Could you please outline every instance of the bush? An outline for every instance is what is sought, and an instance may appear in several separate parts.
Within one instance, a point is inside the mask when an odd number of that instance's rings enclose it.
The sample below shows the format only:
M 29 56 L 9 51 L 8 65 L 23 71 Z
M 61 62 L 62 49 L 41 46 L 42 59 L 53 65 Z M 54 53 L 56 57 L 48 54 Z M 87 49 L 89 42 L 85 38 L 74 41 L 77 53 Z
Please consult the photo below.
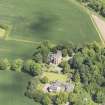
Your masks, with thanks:
M 105 17 L 105 4 L 104 0 L 77 0 L 77 1 L 85 3 L 88 7 L 99 13 L 101 16 Z
M 48 83 L 48 79 L 45 75 L 42 79 L 41 77 L 41 81 L 40 79 L 41 83 L 46 84 L 44 83 Z
M 41 102 L 42 105 L 49 105 L 53 102 L 52 101 L 49 95 L 48 94 L 44 94 Z
M 25 62 L 21 59 L 15 59 L 17 60 L 13 61 L 11 69 L 14 71 L 21 72 L 23 67 L 23 62 Z
M 0 59 L 0 70 L 10 70 L 11 66 L 10 61 L 9 63 L 8 59 L 4 58 L 6 59 Z

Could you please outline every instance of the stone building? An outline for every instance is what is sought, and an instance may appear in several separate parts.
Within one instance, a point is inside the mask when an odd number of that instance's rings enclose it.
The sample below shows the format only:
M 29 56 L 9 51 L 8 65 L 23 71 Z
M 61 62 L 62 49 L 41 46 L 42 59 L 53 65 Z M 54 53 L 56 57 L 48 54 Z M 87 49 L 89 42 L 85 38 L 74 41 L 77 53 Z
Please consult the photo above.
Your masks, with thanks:
M 48 62 L 49 64 L 53 64 L 57 65 L 61 63 L 62 59 L 62 53 L 59 49 L 56 53 L 50 52 L 48 55 Z

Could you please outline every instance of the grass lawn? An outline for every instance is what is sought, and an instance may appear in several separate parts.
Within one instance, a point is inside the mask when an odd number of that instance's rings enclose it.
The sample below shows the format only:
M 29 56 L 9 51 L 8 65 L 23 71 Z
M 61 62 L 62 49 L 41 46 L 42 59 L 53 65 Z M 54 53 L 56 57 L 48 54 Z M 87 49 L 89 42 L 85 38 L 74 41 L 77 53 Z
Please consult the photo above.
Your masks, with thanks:
M 24 96 L 25 88 L 26 90 L 27 83 L 31 78 L 29 75 L 22 73 L 13 72 L 9 71 L 10 72 L 6 71 L 0 71 L 0 105 L 40 105 L 36 103 L 32 100 Z
M 44 74 L 43 75 L 47 77 L 49 81 L 53 81 L 58 80 L 64 82 L 67 80 L 67 76 L 62 74 L 59 74 L 51 72 L 44 72 Z
M 50 40 L 53 42 L 72 41 L 75 43 L 82 43 L 94 41 L 100 41 L 98 34 L 95 29 L 88 14 L 79 6 L 75 4 L 74 0 L 0 0 L 0 22 L 1 24 L 5 24 L 12 27 L 11 32 L 9 35 L 9 37 L 13 38 L 37 41 L 40 41 L 46 39 Z

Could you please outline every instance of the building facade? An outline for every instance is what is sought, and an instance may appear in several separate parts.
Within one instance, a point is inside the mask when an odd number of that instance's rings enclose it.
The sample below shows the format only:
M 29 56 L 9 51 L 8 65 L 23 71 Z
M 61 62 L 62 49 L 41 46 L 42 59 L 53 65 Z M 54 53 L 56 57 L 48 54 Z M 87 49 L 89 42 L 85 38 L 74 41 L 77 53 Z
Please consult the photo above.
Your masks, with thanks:
M 53 64 L 57 65 L 61 63 L 62 59 L 62 52 L 58 50 L 56 53 L 50 52 L 48 55 L 48 62 L 49 64 Z

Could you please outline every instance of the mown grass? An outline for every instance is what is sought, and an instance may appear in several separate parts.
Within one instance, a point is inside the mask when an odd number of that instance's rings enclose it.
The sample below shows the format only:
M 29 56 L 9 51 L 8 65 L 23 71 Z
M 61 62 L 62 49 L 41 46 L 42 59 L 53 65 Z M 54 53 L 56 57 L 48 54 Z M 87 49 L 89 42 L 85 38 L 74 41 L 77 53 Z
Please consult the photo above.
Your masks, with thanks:
M 75 3 L 71 1 L 74 1 L 72 0 L 28 0 L 0 0 L 0 23 L 5 24 L 11 25 L 12 27 L 11 33 L 10 33 L 9 37 L 11 37 L 29 40 L 37 41 L 46 40 L 50 40 L 53 42 L 71 41 L 77 44 L 78 43 L 82 43 L 94 41 L 100 41 L 98 34 L 95 29 L 88 14 L 79 6 L 75 5 Z
M 10 71 L 11 72 L 7 71 L 0 71 L 0 105 L 38 105 L 40 104 L 36 103 L 32 100 L 24 96 L 24 92 L 25 92 L 28 81 L 32 78 L 28 75 L 23 73 L 12 72 Z
M 53 82 L 51 81 L 56 81 L 56 80 L 64 82 L 67 81 L 67 76 L 62 74 L 59 74 L 51 72 L 44 72 L 44 74 L 43 75 L 47 77 L 50 83 L 50 81 Z

